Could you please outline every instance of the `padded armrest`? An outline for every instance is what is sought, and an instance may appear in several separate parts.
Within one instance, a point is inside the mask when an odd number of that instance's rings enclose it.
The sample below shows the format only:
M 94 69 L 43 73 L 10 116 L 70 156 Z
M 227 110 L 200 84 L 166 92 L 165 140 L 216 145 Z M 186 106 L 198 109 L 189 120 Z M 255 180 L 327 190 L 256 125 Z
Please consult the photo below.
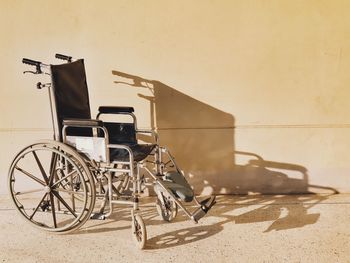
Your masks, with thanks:
M 103 126 L 103 121 L 99 120 L 89 119 L 66 119 L 68 120 L 63 120 L 63 125 L 74 127 L 96 127 Z
M 99 113 L 105 114 L 109 114 L 126 113 L 130 113 L 134 112 L 134 108 L 132 107 L 127 107 L 121 106 L 123 107 L 115 106 L 100 106 L 98 110 L 99 110 Z

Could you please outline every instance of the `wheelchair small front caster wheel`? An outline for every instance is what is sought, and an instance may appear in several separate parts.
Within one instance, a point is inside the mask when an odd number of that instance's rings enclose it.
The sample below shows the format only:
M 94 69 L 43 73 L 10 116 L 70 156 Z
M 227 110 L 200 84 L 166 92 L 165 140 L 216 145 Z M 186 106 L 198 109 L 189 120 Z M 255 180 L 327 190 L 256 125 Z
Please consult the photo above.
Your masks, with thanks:
M 178 210 L 177 204 L 173 200 L 165 198 L 163 198 L 164 200 L 164 204 L 163 206 L 161 202 L 158 197 L 156 203 L 156 208 L 158 213 L 164 221 L 170 222 L 171 221 L 176 217 Z
M 133 217 L 132 222 L 132 232 L 133 238 L 139 249 L 143 249 L 145 246 L 147 238 L 147 234 L 145 225 L 143 220 L 141 216 L 137 214 L 132 216 Z

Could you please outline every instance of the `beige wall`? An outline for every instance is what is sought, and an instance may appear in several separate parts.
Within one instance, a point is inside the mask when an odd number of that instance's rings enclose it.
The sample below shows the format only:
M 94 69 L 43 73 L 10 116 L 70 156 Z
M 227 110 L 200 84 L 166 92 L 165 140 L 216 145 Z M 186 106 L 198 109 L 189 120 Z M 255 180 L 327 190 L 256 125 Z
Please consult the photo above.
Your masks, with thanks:
M 99 105 L 133 105 L 136 109 L 141 128 L 156 125 L 159 129 L 162 143 L 169 146 L 199 192 L 236 193 L 258 192 L 269 193 L 303 192 L 310 191 L 325 192 L 332 188 L 345 193 L 350 191 L 350 134 L 349 103 L 350 87 L 350 21 L 348 17 L 350 6 L 349 1 L 278 1 L 88 1 L 84 0 L 38 1 L 1 0 L 0 5 L 0 75 L 1 102 L 0 107 L 0 137 L 1 149 L 0 172 L 0 193 L 6 192 L 6 174 L 11 160 L 17 151 L 34 140 L 50 137 L 50 119 L 47 93 L 35 89 L 35 83 L 44 78 L 21 74 L 27 67 L 21 64 L 21 58 L 26 57 L 56 64 L 53 54 L 57 52 L 85 58 L 93 115 Z

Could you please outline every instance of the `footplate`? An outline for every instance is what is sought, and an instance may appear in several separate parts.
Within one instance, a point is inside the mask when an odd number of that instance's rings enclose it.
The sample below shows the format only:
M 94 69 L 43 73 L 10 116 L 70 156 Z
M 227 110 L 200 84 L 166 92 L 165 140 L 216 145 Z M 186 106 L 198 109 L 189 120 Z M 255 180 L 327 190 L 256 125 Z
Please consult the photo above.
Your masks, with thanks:
M 201 206 L 197 209 L 194 212 L 191 217 L 191 219 L 195 221 L 197 223 L 201 218 L 207 214 L 207 213 L 216 202 L 215 200 L 216 198 L 215 196 L 211 196 L 211 197 L 204 200 L 200 202 Z
M 90 217 L 90 219 L 97 220 L 105 220 L 106 218 L 105 214 L 103 213 L 93 213 Z

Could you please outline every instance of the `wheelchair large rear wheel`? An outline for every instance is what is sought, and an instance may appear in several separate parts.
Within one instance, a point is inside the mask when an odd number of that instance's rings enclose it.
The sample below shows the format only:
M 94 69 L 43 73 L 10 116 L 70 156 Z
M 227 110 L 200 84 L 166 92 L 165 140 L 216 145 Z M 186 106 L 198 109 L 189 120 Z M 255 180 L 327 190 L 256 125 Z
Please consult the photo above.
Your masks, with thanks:
M 83 158 L 71 147 L 55 141 L 42 141 L 25 147 L 15 158 L 10 166 L 8 181 L 10 193 L 16 207 L 20 213 L 24 218 L 35 226 L 48 231 L 55 232 L 65 233 L 73 231 L 82 226 L 89 218 L 94 207 L 96 197 L 94 180 L 88 167 Z

